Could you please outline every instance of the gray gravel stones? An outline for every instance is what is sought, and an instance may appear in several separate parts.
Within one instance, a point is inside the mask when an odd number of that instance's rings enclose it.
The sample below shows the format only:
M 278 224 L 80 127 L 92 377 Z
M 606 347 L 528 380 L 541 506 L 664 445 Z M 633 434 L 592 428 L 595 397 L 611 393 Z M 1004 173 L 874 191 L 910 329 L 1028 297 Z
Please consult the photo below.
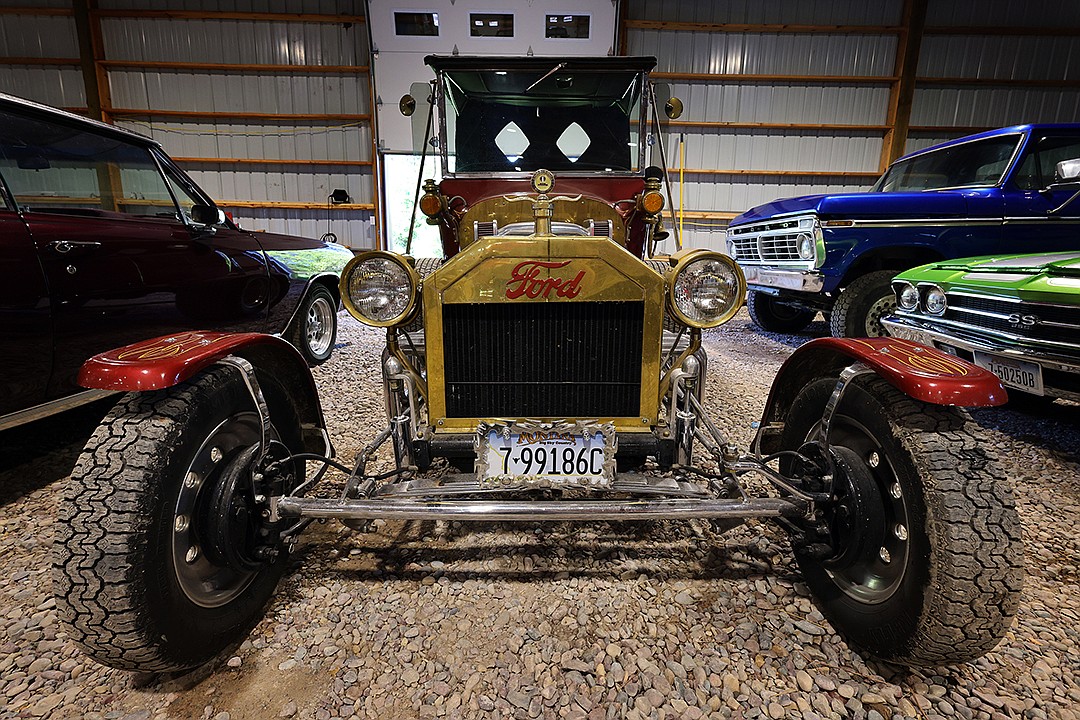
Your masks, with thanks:
M 1042 418 L 994 409 L 975 413 L 1017 486 L 1030 571 L 1017 623 L 996 652 L 966 666 L 916 672 L 868 663 L 849 649 L 817 611 L 803 586 L 781 531 L 756 521 L 718 536 L 707 523 L 461 525 L 457 523 L 375 523 L 371 532 L 355 533 L 337 524 L 315 525 L 303 537 L 291 571 L 252 635 L 213 665 L 176 679 L 106 670 L 81 654 L 62 636 L 50 594 L 49 557 L 56 490 L 95 421 L 91 413 L 0 434 L 0 476 L 6 512 L 0 515 L 0 718 L 83 718 L 101 720 L 300 718 L 728 718 L 1076 718 L 1080 700 L 1080 542 L 1075 528 L 1080 515 L 1080 407 L 1056 405 Z M 734 442 L 747 446 L 777 367 L 803 337 L 763 334 L 750 327 L 744 311 L 726 327 L 705 334 L 710 363 L 709 409 Z M 362 327 L 343 314 L 339 351 L 316 372 L 338 455 L 348 461 L 370 440 L 384 417 L 377 373 L 381 332 Z M 381 452 L 376 466 L 388 468 L 389 454 Z

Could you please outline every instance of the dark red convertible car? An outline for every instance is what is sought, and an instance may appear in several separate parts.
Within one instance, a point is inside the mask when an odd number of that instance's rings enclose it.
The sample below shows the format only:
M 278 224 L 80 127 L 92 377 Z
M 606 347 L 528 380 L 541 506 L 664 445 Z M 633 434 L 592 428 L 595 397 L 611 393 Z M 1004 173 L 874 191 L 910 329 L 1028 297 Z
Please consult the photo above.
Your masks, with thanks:
M 339 272 L 352 257 L 350 250 L 330 242 L 241 230 L 150 138 L 0 93 L 0 307 L 0 430 L 96 398 L 100 393 L 84 392 L 74 382 L 81 363 L 96 353 L 140 339 L 193 330 L 256 331 L 280 334 L 293 343 L 310 365 L 326 361 L 335 346 Z

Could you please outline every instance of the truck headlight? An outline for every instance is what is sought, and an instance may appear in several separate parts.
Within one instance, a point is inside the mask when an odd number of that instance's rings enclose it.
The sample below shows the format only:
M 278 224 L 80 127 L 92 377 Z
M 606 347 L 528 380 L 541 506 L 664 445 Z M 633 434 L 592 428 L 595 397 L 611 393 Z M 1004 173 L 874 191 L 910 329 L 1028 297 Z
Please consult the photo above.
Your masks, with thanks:
M 341 293 L 345 306 L 352 315 L 365 324 L 380 327 L 392 326 L 406 319 L 411 313 L 415 304 L 418 284 L 418 275 L 402 256 L 383 251 L 368 251 L 360 254 L 350 261 L 343 271 L 340 283 Z
M 797 237 L 797 247 L 799 256 L 804 260 L 811 260 L 815 259 L 816 253 L 815 241 L 813 236 L 809 233 L 800 233 Z
M 930 314 L 940 315 L 944 313 L 947 307 L 947 301 L 945 292 L 939 287 L 935 285 L 930 285 L 926 291 L 925 296 L 925 308 Z
M 898 281 L 895 284 L 898 305 L 902 310 L 913 311 L 917 308 L 919 299 L 919 294 L 916 288 L 911 284 L 906 282 Z
M 693 328 L 709 328 L 718 326 L 730 319 L 740 308 L 745 297 L 746 285 L 742 272 L 732 258 L 713 251 L 694 249 L 676 256 L 676 262 L 669 285 L 671 307 L 678 319 Z

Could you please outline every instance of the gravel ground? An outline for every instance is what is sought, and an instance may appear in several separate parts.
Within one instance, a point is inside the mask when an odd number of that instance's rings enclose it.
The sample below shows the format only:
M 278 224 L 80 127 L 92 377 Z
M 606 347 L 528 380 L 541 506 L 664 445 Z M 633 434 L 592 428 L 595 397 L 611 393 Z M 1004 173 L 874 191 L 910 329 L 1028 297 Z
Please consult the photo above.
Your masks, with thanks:
M 372 533 L 355 533 L 336 523 L 312 526 L 298 549 L 295 564 L 251 637 L 205 668 L 174 678 L 103 669 L 79 653 L 59 629 L 49 583 L 51 535 L 57 489 L 106 406 L 101 404 L 0 435 L 0 701 L 1 718 L 196 718 L 226 720 L 285 717 L 686 718 L 1065 718 L 1080 718 L 1080 542 L 1075 528 L 1080 515 L 1080 407 L 1058 404 L 1036 417 L 999 409 L 975 413 L 1015 483 L 1026 537 L 1028 579 L 1017 622 L 996 651 L 969 665 L 932 671 L 910 671 L 867 662 L 848 648 L 811 604 L 781 532 L 757 521 L 718 536 L 705 523 L 459 525 L 455 523 L 379 523 Z M 806 337 L 763 334 L 752 328 L 744 312 L 723 328 L 708 333 L 711 408 L 733 440 L 746 447 L 778 364 Z M 338 453 L 349 460 L 375 432 L 383 412 L 375 383 L 380 334 L 343 316 L 339 351 L 317 374 Z

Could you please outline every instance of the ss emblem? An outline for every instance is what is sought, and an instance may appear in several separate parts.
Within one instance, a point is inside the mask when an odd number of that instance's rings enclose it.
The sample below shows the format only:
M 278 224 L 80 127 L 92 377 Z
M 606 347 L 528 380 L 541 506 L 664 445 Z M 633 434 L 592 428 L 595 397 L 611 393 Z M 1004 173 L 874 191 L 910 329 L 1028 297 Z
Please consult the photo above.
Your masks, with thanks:
M 1036 325 L 1039 321 L 1039 319 L 1036 315 L 1015 313 L 1008 316 L 1008 320 L 1011 325 L 1028 327 Z

